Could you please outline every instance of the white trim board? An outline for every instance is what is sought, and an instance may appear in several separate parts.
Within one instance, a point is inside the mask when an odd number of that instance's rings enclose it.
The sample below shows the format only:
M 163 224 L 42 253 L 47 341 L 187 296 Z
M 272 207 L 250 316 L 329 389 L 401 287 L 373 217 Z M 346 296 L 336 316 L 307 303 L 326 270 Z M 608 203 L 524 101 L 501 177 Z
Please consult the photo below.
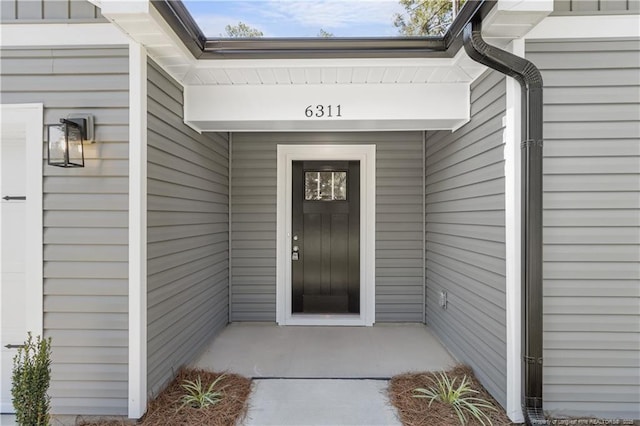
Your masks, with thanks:
M 58 24 L 46 23 L 24 24 L 12 24 L 0 24 L 0 33 L 2 37 L 2 47 L 15 47 L 74 46 L 107 45 L 128 45 L 130 39 L 111 23 Z
M 505 170 L 505 230 L 506 304 L 506 355 L 507 371 L 506 410 L 509 417 L 515 424 L 524 422 L 521 404 L 522 381 L 521 374 L 521 341 L 522 337 L 521 326 L 521 185 L 521 158 L 520 145 L 522 137 L 521 128 L 521 88 L 519 83 L 512 78 L 506 78 L 506 115 L 503 120 L 504 127 L 503 140 L 505 144 L 504 148 Z M 511 47 L 513 53 L 519 56 L 524 56 L 524 40 L 513 40 Z
M 26 239 L 25 276 L 27 289 L 26 324 L 27 329 L 35 335 L 42 335 L 43 331 L 43 192 L 43 133 L 44 127 L 43 104 L 39 103 L 31 104 L 0 104 L 0 127 L 7 123 L 18 123 L 25 126 L 26 154 Z
M 128 415 L 131 418 L 140 418 L 146 412 L 147 396 L 147 237 L 147 208 L 146 204 L 147 194 L 147 56 L 144 47 L 132 41 L 129 50 L 129 171 L 129 307 Z
M 277 226 L 276 305 L 276 319 L 279 325 L 328 325 L 351 326 L 372 326 L 375 320 L 375 222 L 376 176 L 376 145 L 277 145 Z M 360 315 L 291 315 L 291 200 L 292 162 L 298 160 L 349 160 L 360 161 L 360 183 L 361 187 L 360 224 Z
M 575 16 L 555 16 L 547 17 L 522 37 L 527 40 L 580 39 L 623 38 L 640 38 L 639 14 L 626 14 L 624 15 Z

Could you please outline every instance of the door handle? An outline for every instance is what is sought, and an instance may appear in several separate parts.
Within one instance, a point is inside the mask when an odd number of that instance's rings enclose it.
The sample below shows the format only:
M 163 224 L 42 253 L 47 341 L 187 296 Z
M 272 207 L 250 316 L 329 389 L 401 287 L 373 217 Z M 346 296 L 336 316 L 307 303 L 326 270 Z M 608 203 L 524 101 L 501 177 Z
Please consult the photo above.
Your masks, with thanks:
M 8 349 L 13 349 L 22 348 L 25 346 L 20 344 L 19 345 L 13 344 L 8 344 L 4 347 Z
M 4 196 L 3 199 L 8 201 L 15 200 L 26 200 L 26 196 Z

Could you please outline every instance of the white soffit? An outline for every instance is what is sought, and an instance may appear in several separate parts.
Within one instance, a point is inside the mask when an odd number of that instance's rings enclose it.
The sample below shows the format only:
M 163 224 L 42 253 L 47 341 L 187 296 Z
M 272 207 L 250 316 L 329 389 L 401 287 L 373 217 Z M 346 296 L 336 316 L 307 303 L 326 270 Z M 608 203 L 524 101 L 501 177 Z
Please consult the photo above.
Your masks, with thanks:
M 103 0 L 99 2 L 95 0 L 92 2 L 101 8 L 102 15 L 118 27 L 132 39 L 145 47 L 149 56 L 153 58 L 160 66 L 179 82 L 183 82 L 185 75 L 196 65 L 197 61 L 166 22 L 148 0 Z
M 284 59 L 272 60 L 268 59 L 252 60 L 201 60 L 188 72 L 183 81 L 184 85 L 245 85 L 249 84 L 266 85 L 329 84 L 383 84 L 406 83 L 442 83 L 471 82 L 475 77 L 480 64 L 457 61 L 453 58 L 405 58 L 383 59 L 358 58 L 356 59 Z

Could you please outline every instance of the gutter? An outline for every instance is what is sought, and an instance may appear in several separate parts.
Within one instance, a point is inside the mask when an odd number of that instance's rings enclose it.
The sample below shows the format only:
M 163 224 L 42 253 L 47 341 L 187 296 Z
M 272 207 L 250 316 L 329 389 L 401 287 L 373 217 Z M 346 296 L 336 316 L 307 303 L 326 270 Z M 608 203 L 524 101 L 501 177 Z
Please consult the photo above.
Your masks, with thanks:
M 466 2 L 448 30 L 443 36 L 405 37 L 334 37 L 329 39 L 315 38 L 207 38 L 203 33 L 182 2 L 174 0 L 151 0 L 151 4 L 170 26 L 196 59 L 302 59 L 341 58 L 453 58 L 461 46 L 461 34 L 465 27 L 474 17 L 487 15 L 496 2 L 495 0 L 478 0 Z
M 542 208 L 543 88 L 543 81 L 540 73 L 533 63 L 511 53 L 487 44 L 483 39 L 481 33 L 481 19 L 475 18 L 465 26 L 463 34 L 463 45 L 467 54 L 475 61 L 517 80 L 522 87 L 522 141 L 521 146 L 522 192 L 522 294 L 523 338 L 522 342 L 524 397 L 522 402 L 526 425 L 535 425 L 546 424 L 543 412 L 542 385 L 543 373 L 542 275 Z

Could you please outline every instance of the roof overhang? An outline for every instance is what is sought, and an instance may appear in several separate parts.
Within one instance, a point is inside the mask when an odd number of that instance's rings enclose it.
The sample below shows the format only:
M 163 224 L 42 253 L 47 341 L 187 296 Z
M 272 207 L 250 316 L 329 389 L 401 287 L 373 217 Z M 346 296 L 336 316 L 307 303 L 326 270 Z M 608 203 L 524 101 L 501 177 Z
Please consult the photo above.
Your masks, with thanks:
M 487 68 L 470 59 L 461 48 L 460 31 L 476 12 L 484 16 L 484 29 L 489 39 L 503 45 L 527 32 L 553 10 L 553 0 L 469 1 L 446 36 L 439 38 L 399 39 L 319 39 L 205 40 L 180 2 L 137 0 L 93 0 L 101 9 L 102 14 L 135 41 L 145 46 L 148 54 L 162 68 L 185 87 L 185 123 L 200 131 L 279 130 L 400 130 L 454 129 L 465 123 L 469 116 L 469 85 Z M 352 113 L 359 111 L 358 116 L 309 119 L 303 112 L 308 105 L 339 105 Z M 450 95 L 432 95 L 444 87 L 450 89 Z M 395 114 L 387 113 L 393 104 Z M 281 116 L 270 116 L 280 110 Z M 452 115 L 443 117 L 444 110 Z

